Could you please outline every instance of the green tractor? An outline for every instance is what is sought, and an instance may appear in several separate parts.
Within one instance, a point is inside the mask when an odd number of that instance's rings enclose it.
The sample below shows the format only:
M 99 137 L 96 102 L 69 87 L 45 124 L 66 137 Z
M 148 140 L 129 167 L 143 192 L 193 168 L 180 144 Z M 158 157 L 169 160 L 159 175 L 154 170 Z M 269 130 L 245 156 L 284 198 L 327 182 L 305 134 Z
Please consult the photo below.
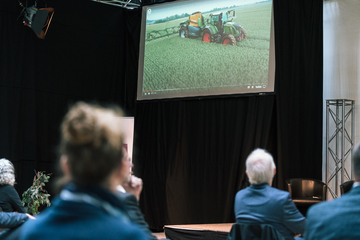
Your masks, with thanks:
M 203 16 L 201 12 L 196 12 L 190 15 L 188 20 L 180 23 L 179 36 L 185 38 L 191 37 L 196 38 L 202 37 L 203 42 L 212 42 L 221 43 L 224 45 L 236 45 L 236 42 L 239 42 L 247 38 L 247 34 L 243 27 L 237 23 L 232 22 L 235 16 L 235 10 L 228 10 L 230 11 L 213 14 L 210 14 L 208 19 L 205 21 Z

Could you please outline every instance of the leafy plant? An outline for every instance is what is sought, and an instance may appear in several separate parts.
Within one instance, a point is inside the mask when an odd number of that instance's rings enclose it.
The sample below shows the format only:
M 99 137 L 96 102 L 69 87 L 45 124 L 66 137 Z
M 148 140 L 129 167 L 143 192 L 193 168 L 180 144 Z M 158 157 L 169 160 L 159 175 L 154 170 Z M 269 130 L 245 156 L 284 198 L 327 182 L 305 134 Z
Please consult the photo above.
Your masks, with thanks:
M 45 205 L 50 206 L 51 204 L 49 199 L 50 195 L 43 187 L 45 186 L 45 183 L 49 182 L 50 176 L 52 174 L 46 174 L 43 172 L 38 171 L 35 175 L 34 178 L 32 186 L 27 189 L 22 195 L 22 202 L 27 212 L 28 213 L 34 215 L 39 214 L 39 208 L 41 205 Z

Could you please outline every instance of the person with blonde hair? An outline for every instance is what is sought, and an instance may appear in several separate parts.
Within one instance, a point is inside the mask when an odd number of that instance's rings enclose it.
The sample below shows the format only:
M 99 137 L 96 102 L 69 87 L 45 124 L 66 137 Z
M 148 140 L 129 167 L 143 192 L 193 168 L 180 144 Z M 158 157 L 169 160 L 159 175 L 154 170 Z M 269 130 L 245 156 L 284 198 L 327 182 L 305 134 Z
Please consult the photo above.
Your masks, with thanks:
M 11 212 L 26 213 L 26 210 L 23 205 L 17 192 L 14 187 L 15 181 L 15 170 L 13 164 L 8 160 L 4 158 L 3 158 L 1 159 L 0 160 L 0 207 L 3 212 Z
M 305 229 L 306 219 L 298 210 L 290 197 L 289 192 L 284 191 L 271 187 L 276 170 L 275 164 L 273 158 L 269 153 L 262 149 L 255 149 L 248 157 L 246 161 L 246 173 L 251 184 L 250 186 L 237 192 L 235 199 L 235 203 L 234 210 L 237 224 L 269 224 L 275 229 L 286 239 L 294 239 L 294 233 L 302 234 Z
M 124 204 L 117 196 L 117 186 L 126 180 L 129 162 L 123 160 L 123 132 L 121 120 L 122 112 L 119 107 L 107 108 L 78 101 L 66 114 L 61 125 L 60 165 L 64 175 L 62 182 L 66 182 L 58 197 L 52 201 L 52 205 L 39 214 L 35 221 L 28 221 L 23 226 L 20 239 L 26 240 L 35 239 L 127 239 L 141 240 L 146 239 L 145 235 L 138 226 L 131 223 L 126 213 Z

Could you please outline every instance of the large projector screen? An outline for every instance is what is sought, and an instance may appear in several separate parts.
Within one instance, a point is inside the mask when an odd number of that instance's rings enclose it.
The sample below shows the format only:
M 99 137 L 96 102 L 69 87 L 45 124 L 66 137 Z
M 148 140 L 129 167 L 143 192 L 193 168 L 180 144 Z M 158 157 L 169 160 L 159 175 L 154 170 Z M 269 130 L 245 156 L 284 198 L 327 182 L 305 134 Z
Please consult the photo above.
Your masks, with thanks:
M 143 100 L 188 97 L 243 94 L 265 94 L 274 92 L 275 58 L 272 13 L 272 1 L 250 0 L 184 0 L 152 5 L 143 7 L 139 59 L 137 100 Z

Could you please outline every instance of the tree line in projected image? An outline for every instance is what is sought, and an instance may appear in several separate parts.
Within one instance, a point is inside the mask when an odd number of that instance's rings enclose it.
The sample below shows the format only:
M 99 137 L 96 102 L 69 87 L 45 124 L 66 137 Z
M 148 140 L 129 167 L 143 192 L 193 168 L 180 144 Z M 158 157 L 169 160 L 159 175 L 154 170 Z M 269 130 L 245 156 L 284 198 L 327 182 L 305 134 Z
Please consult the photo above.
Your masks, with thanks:
M 238 89 L 242 89 L 257 85 L 267 86 L 268 82 L 269 58 L 271 19 L 272 1 L 258 3 L 240 6 L 202 13 L 204 19 L 209 18 L 209 13 L 216 13 L 235 9 L 235 18 L 231 21 L 241 25 L 246 32 L 247 38 L 241 41 L 237 42 L 235 46 L 224 45 L 217 43 L 209 43 L 203 42 L 202 37 L 194 38 L 183 38 L 179 36 L 179 32 L 145 42 L 143 80 L 141 94 L 154 92 L 160 93 L 190 91 L 190 97 L 192 92 L 215 91 L 219 88 L 232 91 Z M 165 22 L 148 22 L 145 35 L 152 32 L 174 27 L 175 29 L 180 26 L 181 22 L 186 21 L 190 17 L 185 17 Z

